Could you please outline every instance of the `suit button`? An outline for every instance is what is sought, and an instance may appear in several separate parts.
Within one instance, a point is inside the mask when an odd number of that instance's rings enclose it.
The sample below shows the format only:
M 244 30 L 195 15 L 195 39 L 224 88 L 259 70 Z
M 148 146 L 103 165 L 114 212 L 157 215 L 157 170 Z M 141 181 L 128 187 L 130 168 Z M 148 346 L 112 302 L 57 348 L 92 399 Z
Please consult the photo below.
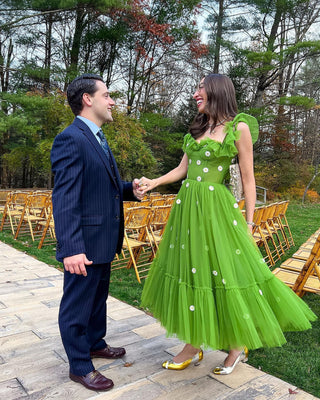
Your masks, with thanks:
M 119 199 L 120 195 L 119 197 L 118 193 L 115 197 L 115 199 Z
M 116 219 L 117 220 L 121 219 L 120 218 L 117 214 Z

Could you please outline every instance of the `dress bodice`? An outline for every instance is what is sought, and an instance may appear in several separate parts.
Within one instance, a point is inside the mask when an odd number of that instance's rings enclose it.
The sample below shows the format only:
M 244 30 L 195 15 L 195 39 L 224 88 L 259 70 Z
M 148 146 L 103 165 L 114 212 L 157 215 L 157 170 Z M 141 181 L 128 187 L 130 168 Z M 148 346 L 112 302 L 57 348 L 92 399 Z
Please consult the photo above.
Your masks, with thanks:
M 238 151 L 234 142 L 240 138 L 240 132 L 237 128 L 239 122 L 244 122 L 248 124 L 252 137 L 253 144 L 258 139 L 258 124 L 255 118 L 244 113 L 240 113 L 235 117 L 233 121 L 226 123 L 225 128 L 226 135 L 223 142 L 216 141 L 207 137 L 198 143 L 189 133 L 184 138 L 183 150 L 187 154 L 189 163 L 188 168 L 188 173 L 187 178 L 201 182 L 223 183 L 229 172 L 229 166 L 233 158 L 237 155 Z

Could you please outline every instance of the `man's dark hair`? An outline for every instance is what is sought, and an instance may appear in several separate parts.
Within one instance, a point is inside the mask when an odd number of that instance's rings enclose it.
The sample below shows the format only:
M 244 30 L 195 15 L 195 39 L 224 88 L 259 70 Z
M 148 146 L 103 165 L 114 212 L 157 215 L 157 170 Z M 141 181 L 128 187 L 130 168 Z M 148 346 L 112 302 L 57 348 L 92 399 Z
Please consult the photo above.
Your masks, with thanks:
M 71 109 L 75 116 L 79 115 L 83 108 L 82 99 L 84 93 L 89 93 L 87 94 L 93 95 L 97 90 L 96 85 L 96 81 L 103 81 L 103 79 L 98 75 L 86 73 L 74 79 L 69 85 L 67 89 L 67 96 L 68 102 L 71 108 Z

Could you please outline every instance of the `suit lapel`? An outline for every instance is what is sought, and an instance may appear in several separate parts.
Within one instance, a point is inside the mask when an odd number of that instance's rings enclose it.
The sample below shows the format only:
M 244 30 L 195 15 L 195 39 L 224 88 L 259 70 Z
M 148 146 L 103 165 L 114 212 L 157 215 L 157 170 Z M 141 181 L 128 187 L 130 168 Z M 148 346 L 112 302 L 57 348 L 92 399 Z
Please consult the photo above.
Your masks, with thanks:
M 74 121 L 74 123 L 83 133 L 87 138 L 95 150 L 98 154 L 106 168 L 111 178 L 115 185 L 119 188 L 119 182 L 115 179 L 110 163 L 107 158 L 102 147 L 101 146 L 98 142 L 94 135 L 87 125 L 82 121 L 80 119 L 76 118 Z M 117 171 L 116 163 L 114 159 L 113 154 L 112 156 L 113 162 L 117 178 L 119 178 L 119 175 Z

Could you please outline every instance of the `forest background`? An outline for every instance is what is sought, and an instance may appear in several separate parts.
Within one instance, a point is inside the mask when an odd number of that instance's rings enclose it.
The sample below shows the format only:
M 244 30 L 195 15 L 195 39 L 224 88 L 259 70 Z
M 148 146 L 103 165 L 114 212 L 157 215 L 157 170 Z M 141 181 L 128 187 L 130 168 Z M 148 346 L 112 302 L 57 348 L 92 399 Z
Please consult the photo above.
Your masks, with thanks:
M 320 202 L 320 76 L 319 71 L 320 49 L 320 2 L 316 0 L 257 0 L 251 1 L 213 0 L 126 0 L 0 0 L 0 188 L 51 188 L 53 184 L 50 166 L 50 151 L 54 137 L 73 121 L 73 116 L 66 102 L 65 91 L 69 82 L 84 71 L 102 75 L 118 107 L 113 111 L 114 122 L 103 127 L 116 159 L 123 179 L 127 180 L 144 175 L 150 177 L 165 173 L 177 165 L 182 155 L 182 141 L 197 110 L 192 96 L 200 79 L 209 72 L 222 73 L 230 76 L 236 88 L 239 110 L 254 115 L 260 123 L 260 135 L 255 147 L 255 173 L 257 184 L 267 188 L 268 200 L 287 198 Z M 164 189 L 175 193 L 178 186 L 173 185 Z

